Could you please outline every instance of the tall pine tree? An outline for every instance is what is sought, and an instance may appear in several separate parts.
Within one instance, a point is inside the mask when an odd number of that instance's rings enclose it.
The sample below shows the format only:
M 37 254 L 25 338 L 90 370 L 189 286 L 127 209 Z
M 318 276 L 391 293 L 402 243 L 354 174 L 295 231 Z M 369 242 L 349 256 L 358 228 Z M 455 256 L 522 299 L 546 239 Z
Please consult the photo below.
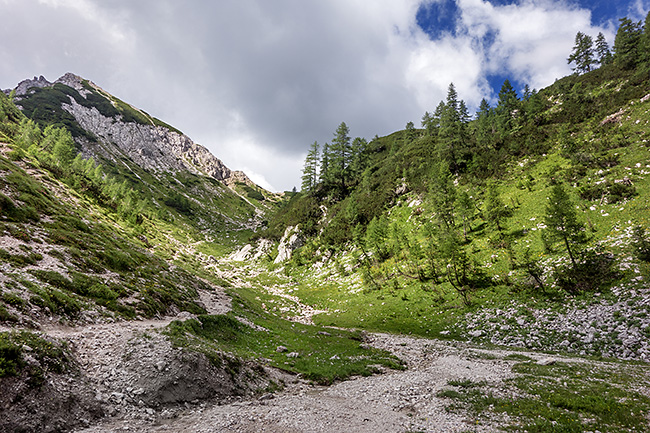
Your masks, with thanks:
M 306 193 L 313 193 L 318 182 L 319 176 L 318 169 L 319 171 L 320 159 L 319 150 L 320 146 L 316 140 L 310 147 L 305 160 L 305 164 L 303 168 L 302 185 L 302 191 Z
M 640 59 L 639 51 L 641 39 L 643 33 L 641 28 L 640 23 L 636 23 L 626 17 L 619 20 L 620 24 L 615 38 L 614 47 L 614 61 L 616 65 L 623 69 L 633 69 L 638 63 Z
M 592 66 L 595 62 L 594 58 L 593 41 L 592 37 L 581 32 L 577 32 L 575 39 L 575 44 L 572 52 L 567 61 L 569 64 L 574 63 L 575 67 L 571 68 L 579 74 L 589 72 Z

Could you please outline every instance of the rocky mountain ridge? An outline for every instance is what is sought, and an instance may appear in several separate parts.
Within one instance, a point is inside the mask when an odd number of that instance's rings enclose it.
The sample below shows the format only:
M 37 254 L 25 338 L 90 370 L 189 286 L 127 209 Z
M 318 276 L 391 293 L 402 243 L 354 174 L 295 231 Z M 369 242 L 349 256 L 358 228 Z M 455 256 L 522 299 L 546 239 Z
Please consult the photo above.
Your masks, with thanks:
M 61 104 L 61 109 L 72 116 L 81 129 L 87 131 L 86 136 L 75 137 L 84 157 L 91 157 L 108 160 L 119 165 L 125 156 L 143 169 L 155 174 L 168 173 L 176 174 L 182 171 L 187 171 L 194 174 L 207 176 L 223 182 L 230 187 L 237 182 L 252 186 L 256 186 L 243 172 L 232 170 L 206 148 L 194 142 L 190 137 L 155 119 L 145 112 L 119 100 L 95 84 L 72 73 L 67 73 L 54 82 L 50 82 L 42 76 L 21 81 L 14 90 L 15 103 L 20 107 L 35 93 L 35 89 L 52 89 L 59 85 L 66 86 L 74 91 L 66 90 L 67 96 Z M 113 109 L 106 106 L 106 102 L 110 103 Z

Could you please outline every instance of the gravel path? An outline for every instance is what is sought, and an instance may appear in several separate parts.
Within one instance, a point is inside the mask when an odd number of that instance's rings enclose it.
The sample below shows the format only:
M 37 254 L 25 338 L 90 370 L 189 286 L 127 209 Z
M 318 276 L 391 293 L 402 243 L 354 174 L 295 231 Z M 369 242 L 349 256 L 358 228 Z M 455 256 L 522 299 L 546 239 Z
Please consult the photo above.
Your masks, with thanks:
M 511 362 L 502 359 L 507 352 L 474 349 L 462 344 L 382 334 L 370 334 L 371 345 L 392 351 L 408 364 L 407 371 L 388 371 L 380 375 L 356 378 L 327 387 L 313 386 L 297 381 L 276 395 L 267 394 L 255 400 L 239 401 L 223 405 L 205 405 L 189 409 L 172 417 L 158 416 L 155 421 L 139 420 L 126 420 L 96 426 L 80 431 L 86 433 L 122 431 L 155 432 L 191 432 L 206 433 L 229 432 L 247 433 L 260 432 L 284 433 L 349 432 L 388 433 L 417 431 L 422 432 L 460 432 L 470 430 L 477 432 L 493 432 L 501 420 L 494 420 L 494 425 L 486 424 L 484 419 L 479 426 L 465 415 L 446 412 L 445 407 L 449 402 L 436 396 L 437 392 L 446 387 L 449 380 L 464 379 L 487 382 L 493 389 L 499 389 L 502 381 L 511 376 Z

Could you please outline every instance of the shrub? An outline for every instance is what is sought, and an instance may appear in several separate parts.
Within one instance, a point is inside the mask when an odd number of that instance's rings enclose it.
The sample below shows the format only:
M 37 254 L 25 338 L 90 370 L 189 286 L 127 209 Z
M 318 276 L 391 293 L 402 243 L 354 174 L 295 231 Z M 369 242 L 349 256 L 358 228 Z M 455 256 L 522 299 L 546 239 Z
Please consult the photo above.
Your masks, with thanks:
M 555 272 L 558 287 L 570 294 L 576 294 L 596 291 L 609 284 L 619 276 L 614 266 L 614 256 L 610 253 L 604 253 L 597 251 L 590 250 L 582 253 L 582 257 L 577 260 L 573 266 L 559 267 Z

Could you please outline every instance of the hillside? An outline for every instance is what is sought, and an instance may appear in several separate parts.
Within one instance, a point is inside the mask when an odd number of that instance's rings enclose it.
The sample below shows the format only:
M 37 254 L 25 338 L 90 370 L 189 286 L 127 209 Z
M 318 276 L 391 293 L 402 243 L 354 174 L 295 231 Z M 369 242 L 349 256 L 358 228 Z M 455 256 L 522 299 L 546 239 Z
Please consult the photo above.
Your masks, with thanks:
M 282 198 L 251 183 L 243 173 L 232 172 L 206 150 L 162 122 L 152 125 L 137 122 L 137 111 L 75 76 L 65 75 L 68 84 L 85 86 L 86 94 L 60 82 L 53 84 L 43 80 L 23 82 L 13 94 L 24 109 L 20 111 L 4 93 L 0 93 L 0 267 L 0 347 L 1 431 L 66 431 L 105 416 L 150 418 L 154 410 L 179 410 L 191 402 L 222 401 L 281 388 L 287 379 L 272 366 L 322 382 L 372 370 L 371 365 L 399 366 L 398 361 L 383 351 L 361 348 L 359 334 L 345 331 L 322 331 L 320 327 L 302 325 L 304 334 L 295 335 L 295 326 L 264 310 L 258 284 L 233 271 L 225 257 L 251 235 L 267 212 Z M 335 354 L 365 355 L 350 366 L 347 362 L 331 369 L 317 365 Z M 329 348 L 307 362 L 291 362 L 295 350 L 314 351 L 327 335 Z M 109 105 L 124 111 L 108 117 Z M 290 346 L 294 352 L 275 351 L 280 346 Z
M 366 168 L 343 187 L 322 181 L 278 211 L 264 235 L 277 238 L 285 226 L 300 226 L 303 246 L 295 251 L 283 271 L 298 284 L 293 291 L 301 300 L 331 313 L 316 316 L 317 323 L 378 331 L 405 332 L 431 337 L 469 339 L 473 341 L 645 361 L 650 357 L 648 342 L 648 271 L 650 167 L 650 100 L 647 67 L 624 71 L 611 64 L 586 74 L 567 77 L 521 100 L 516 97 L 507 127 L 499 118 L 499 105 L 472 120 L 445 127 L 445 114 L 431 130 L 408 129 L 370 141 L 363 152 Z M 447 139 L 445 128 L 458 127 L 460 132 Z M 453 92 L 445 105 L 456 104 Z M 453 143 L 461 134 L 464 141 Z

